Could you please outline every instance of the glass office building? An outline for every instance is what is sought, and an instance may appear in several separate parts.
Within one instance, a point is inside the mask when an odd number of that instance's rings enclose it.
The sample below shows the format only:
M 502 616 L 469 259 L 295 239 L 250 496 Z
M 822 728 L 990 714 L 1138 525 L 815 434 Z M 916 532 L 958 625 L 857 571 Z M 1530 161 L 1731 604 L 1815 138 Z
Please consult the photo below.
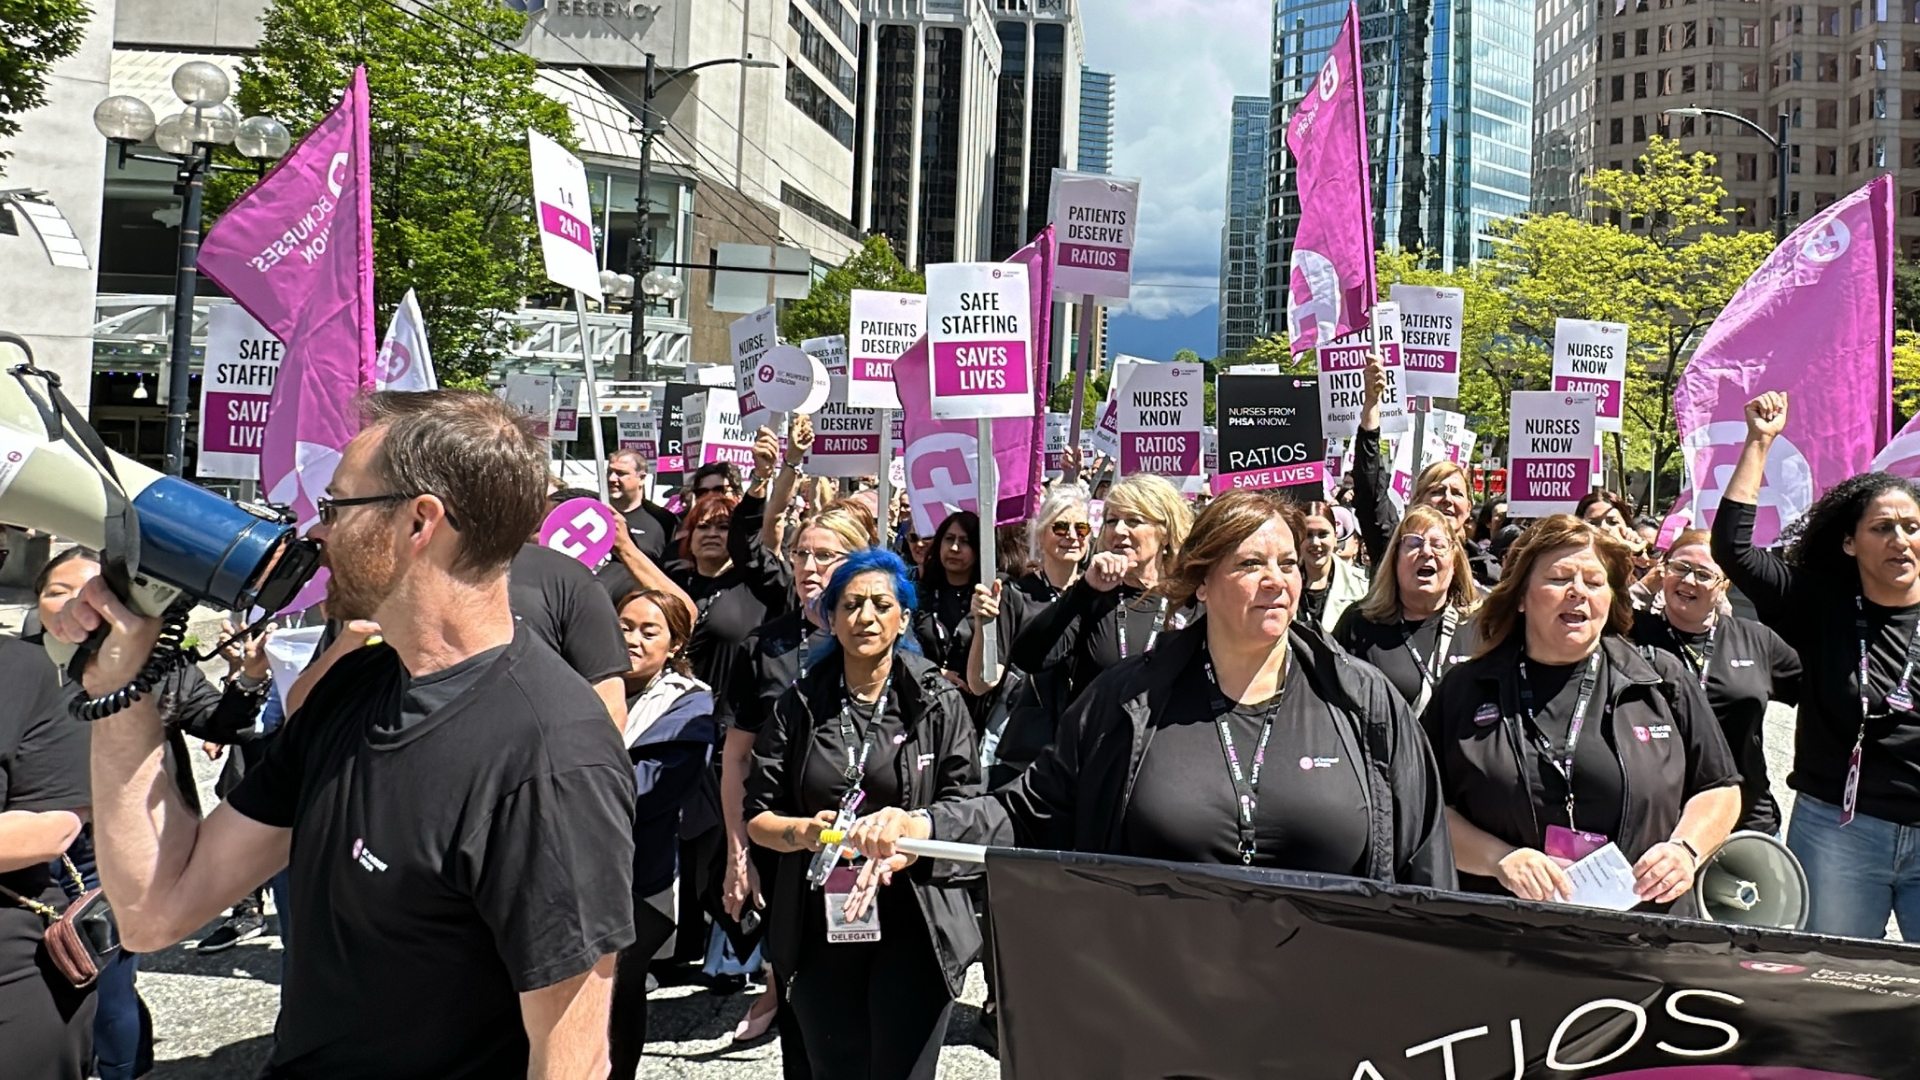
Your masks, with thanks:
M 1233 98 L 1229 170 L 1219 276 L 1220 303 L 1216 356 L 1245 350 L 1264 333 L 1262 284 L 1267 244 L 1266 218 L 1268 139 L 1271 108 L 1268 98 L 1243 96 Z
M 1106 174 L 1112 171 L 1113 154 L 1114 78 L 1112 74 L 1092 71 L 1082 68 L 1081 76 L 1079 128 L 1078 171 Z
M 1363 82 L 1369 134 L 1377 246 L 1419 253 L 1428 264 L 1443 269 L 1464 265 L 1491 252 L 1490 223 L 1528 211 L 1530 191 L 1534 29 L 1534 6 L 1517 0 L 1361 0 Z M 1285 329 L 1285 291 L 1299 209 L 1292 163 L 1284 143 L 1285 126 L 1336 39 L 1348 5 L 1342 0 L 1274 0 L 1268 186 L 1268 250 L 1264 280 L 1267 319 L 1273 330 Z

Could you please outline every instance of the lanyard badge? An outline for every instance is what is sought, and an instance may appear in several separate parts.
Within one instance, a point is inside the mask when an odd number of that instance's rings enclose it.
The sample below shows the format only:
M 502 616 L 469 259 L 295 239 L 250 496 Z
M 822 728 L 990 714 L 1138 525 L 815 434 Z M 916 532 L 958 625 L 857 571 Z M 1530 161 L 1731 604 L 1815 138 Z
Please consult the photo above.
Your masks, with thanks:
M 1858 791 L 1863 768 L 1864 746 L 1870 714 L 1870 630 L 1866 616 L 1863 596 L 1856 595 L 1856 629 L 1858 645 L 1858 684 L 1860 719 L 1849 761 L 1842 801 L 1841 825 L 1850 824 L 1856 816 Z M 1885 696 L 1885 703 L 1889 711 L 1913 712 L 1915 708 L 1912 680 L 1916 666 L 1920 661 L 1920 627 L 1910 638 L 1904 666 L 1898 679 Z
M 842 776 L 847 786 L 841 797 L 833 829 L 843 835 L 852 829 L 858 818 L 858 810 L 865 796 L 861 783 L 885 712 L 891 677 L 890 672 L 874 705 L 873 718 L 864 737 L 855 729 L 852 717 L 852 692 L 843 684 L 843 699 L 838 721 L 847 755 L 847 764 Z M 829 843 L 813 856 L 807 875 L 808 883 L 815 889 L 823 888 L 843 855 L 852 855 L 852 850 L 838 843 Z
M 1235 794 L 1238 850 L 1243 865 L 1251 865 L 1256 853 L 1255 813 L 1257 808 L 1258 792 L 1265 756 L 1290 671 L 1291 655 L 1289 651 L 1279 675 L 1276 692 L 1266 712 L 1250 771 L 1243 770 L 1230 726 L 1232 707 L 1219 687 L 1210 658 L 1205 660 L 1205 668 L 1212 693 L 1216 724 Z
M 1164 596 L 1160 599 L 1145 647 L 1146 651 L 1151 651 L 1155 644 L 1158 636 L 1165 624 L 1168 607 L 1168 598 Z M 1118 648 L 1121 659 L 1127 658 L 1129 654 L 1128 646 L 1127 617 L 1132 608 L 1128 605 L 1123 605 L 1119 610 L 1117 625 Z
M 1596 692 L 1601 655 L 1597 649 L 1589 658 L 1582 675 L 1564 750 L 1556 752 L 1550 741 L 1537 725 L 1534 701 L 1524 657 L 1519 660 L 1519 694 L 1527 723 L 1543 755 L 1565 781 L 1567 828 L 1579 832 L 1575 819 L 1575 788 L 1574 765 L 1576 749 Z

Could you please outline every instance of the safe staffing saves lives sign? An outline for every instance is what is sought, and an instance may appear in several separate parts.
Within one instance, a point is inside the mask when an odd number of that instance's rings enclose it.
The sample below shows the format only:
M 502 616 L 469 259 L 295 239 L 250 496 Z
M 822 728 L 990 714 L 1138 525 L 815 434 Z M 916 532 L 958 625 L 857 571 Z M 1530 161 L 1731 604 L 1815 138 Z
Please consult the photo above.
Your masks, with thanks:
M 237 304 L 215 306 L 209 314 L 200 407 L 201 422 L 196 474 L 203 478 L 259 480 L 259 458 L 271 394 L 284 351 L 282 342 Z
M 972 419 L 1033 416 L 1032 370 L 1029 283 L 1026 265 L 1018 263 L 947 263 L 927 267 L 927 326 L 932 364 L 931 411 L 934 419 Z

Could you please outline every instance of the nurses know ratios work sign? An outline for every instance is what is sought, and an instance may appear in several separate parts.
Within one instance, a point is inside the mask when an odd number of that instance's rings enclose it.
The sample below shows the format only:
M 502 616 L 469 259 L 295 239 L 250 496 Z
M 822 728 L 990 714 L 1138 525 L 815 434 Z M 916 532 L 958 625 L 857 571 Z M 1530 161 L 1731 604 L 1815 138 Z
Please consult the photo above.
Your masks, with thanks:
M 1626 324 L 1559 318 L 1556 322 L 1553 357 L 1553 390 L 1592 394 L 1598 401 L 1598 431 L 1622 431 L 1622 401 L 1627 364 L 1628 328 Z
M 1518 519 L 1573 512 L 1579 499 L 1590 489 L 1596 435 L 1594 395 L 1551 391 L 1520 391 L 1512 394 L 1510 420 L 1510 485 L 1508 515 Z
M 556 283 L 600 300 L 599 269 L 591 224 L 592 215 L 583 163 L 559 144 L 536 131 L 528 131 L 531 170 L 535 195 L 534 217 L 540 233 L 542 255 L 548 278 Z
M 1199 364 L 1177 363 L 1153 363 L 1136 366 L 1118 397 L 1118 422 L 1121 474 L 1150 473 L 1167 477 L 1198 476 L 1201 469 L 1201 433 L 1204 415 L 1205 368 Z
M 1057 169 L 1052 172 L 1051 208 L 1057 246 L 1053 284 L 1056 300 L 1075 300 L 1084 295 L 1123 303 L 1129 296 L 1131 251 L 1134 245 L 1139 196 L 1139 181 Z
M 236 303 L 214 307 L 209 313 L 200 409 L 201 423 L 196 473 L 200 478 L 259 479 L 259 458 L 269 402 L 284 350 L 282 342 Z
M 848 362 L 848 391 L 846 403 L 855 408 L 897 409 L 901 407 L 893 379 L 893 361 L 926 333 L 926 296 L 918 294 L 862 290 L 853 290 L 850 295 L 850 331 L 847 342 Z
M 1026 266 L 1018 263 L 950 263 L 926 267 L 928 334 L 932 364 L 931 412 L 936 419 L 969 419 L 1032 416 L 1035 405 L 1033 398 L 1029 284 Z

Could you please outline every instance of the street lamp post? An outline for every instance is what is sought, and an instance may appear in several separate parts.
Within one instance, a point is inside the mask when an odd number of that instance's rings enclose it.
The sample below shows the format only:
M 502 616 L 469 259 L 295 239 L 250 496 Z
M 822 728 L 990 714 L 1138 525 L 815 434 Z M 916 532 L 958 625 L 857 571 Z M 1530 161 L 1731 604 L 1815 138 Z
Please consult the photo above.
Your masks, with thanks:
M 93 113 L 96 129 L 118 148 L 118 166 L 124 168 L 128 159 L 172 165 L 177 169 L 175 192 L 182 200 L 168 375 L 165 472 L 176 477 L 184 473 L 187 420 L 191 404 L 190 375 L 191 339 L 205 176 L 223 168 L 211 162 L 215 146 L 233 145 L 243 155 L 259 161 L 277 160 L 289 150 L 292 138 L 283 124 L 268 116 L 242 118 L 227 100 L 232 89 L 225 71 L 208 61 L 190 61 L 174 71 L 170 85 L 186 108 L 158 122 L 145 100 L 122 94 L 102 100 Z M 151 137 L 166 156 L 131 153 L 129 149 Z
M 1724 110 L 1690 106 L 1663 110 L 1665 115 L 1685 118 L 1714 117 L 1729 119 L 1752 130 L 1774 146 L 1777 162 L 1777 210 L 1773 220 L 1776 242 L 1786 239 L 1789 211 L 1788 175 L 1790 167 L 1789 132 L 1789 114 L 1782 112 L 1777 117 L 1777 136 L 1769 133 L 1758 124 L 1737 113 Z
M 778 63 L 746 56 L 714 59 L 691 65 L 657 78 L 655 55 L 648 52 L 644 71 L 640 134 L 641 138 L 638 191 L 636 198 L 636 237 L 629 249 L 628 270 L 637 285 L 631 308 L 630 351 L 641 381 L 651 379 L 651 365 L 646 353 L 644 337 L 646 305 L 658 299 L 675 300 L 684 294 L 685 283 L 678 275 L 663 273 L 654 266 L 650 220 L 649 184 L 653 141 L 664 129 L 653 111 L 653 100 L 658 92 L 674 80 L 704 68 L 735 63 L 745 68 L 778 68 Z

